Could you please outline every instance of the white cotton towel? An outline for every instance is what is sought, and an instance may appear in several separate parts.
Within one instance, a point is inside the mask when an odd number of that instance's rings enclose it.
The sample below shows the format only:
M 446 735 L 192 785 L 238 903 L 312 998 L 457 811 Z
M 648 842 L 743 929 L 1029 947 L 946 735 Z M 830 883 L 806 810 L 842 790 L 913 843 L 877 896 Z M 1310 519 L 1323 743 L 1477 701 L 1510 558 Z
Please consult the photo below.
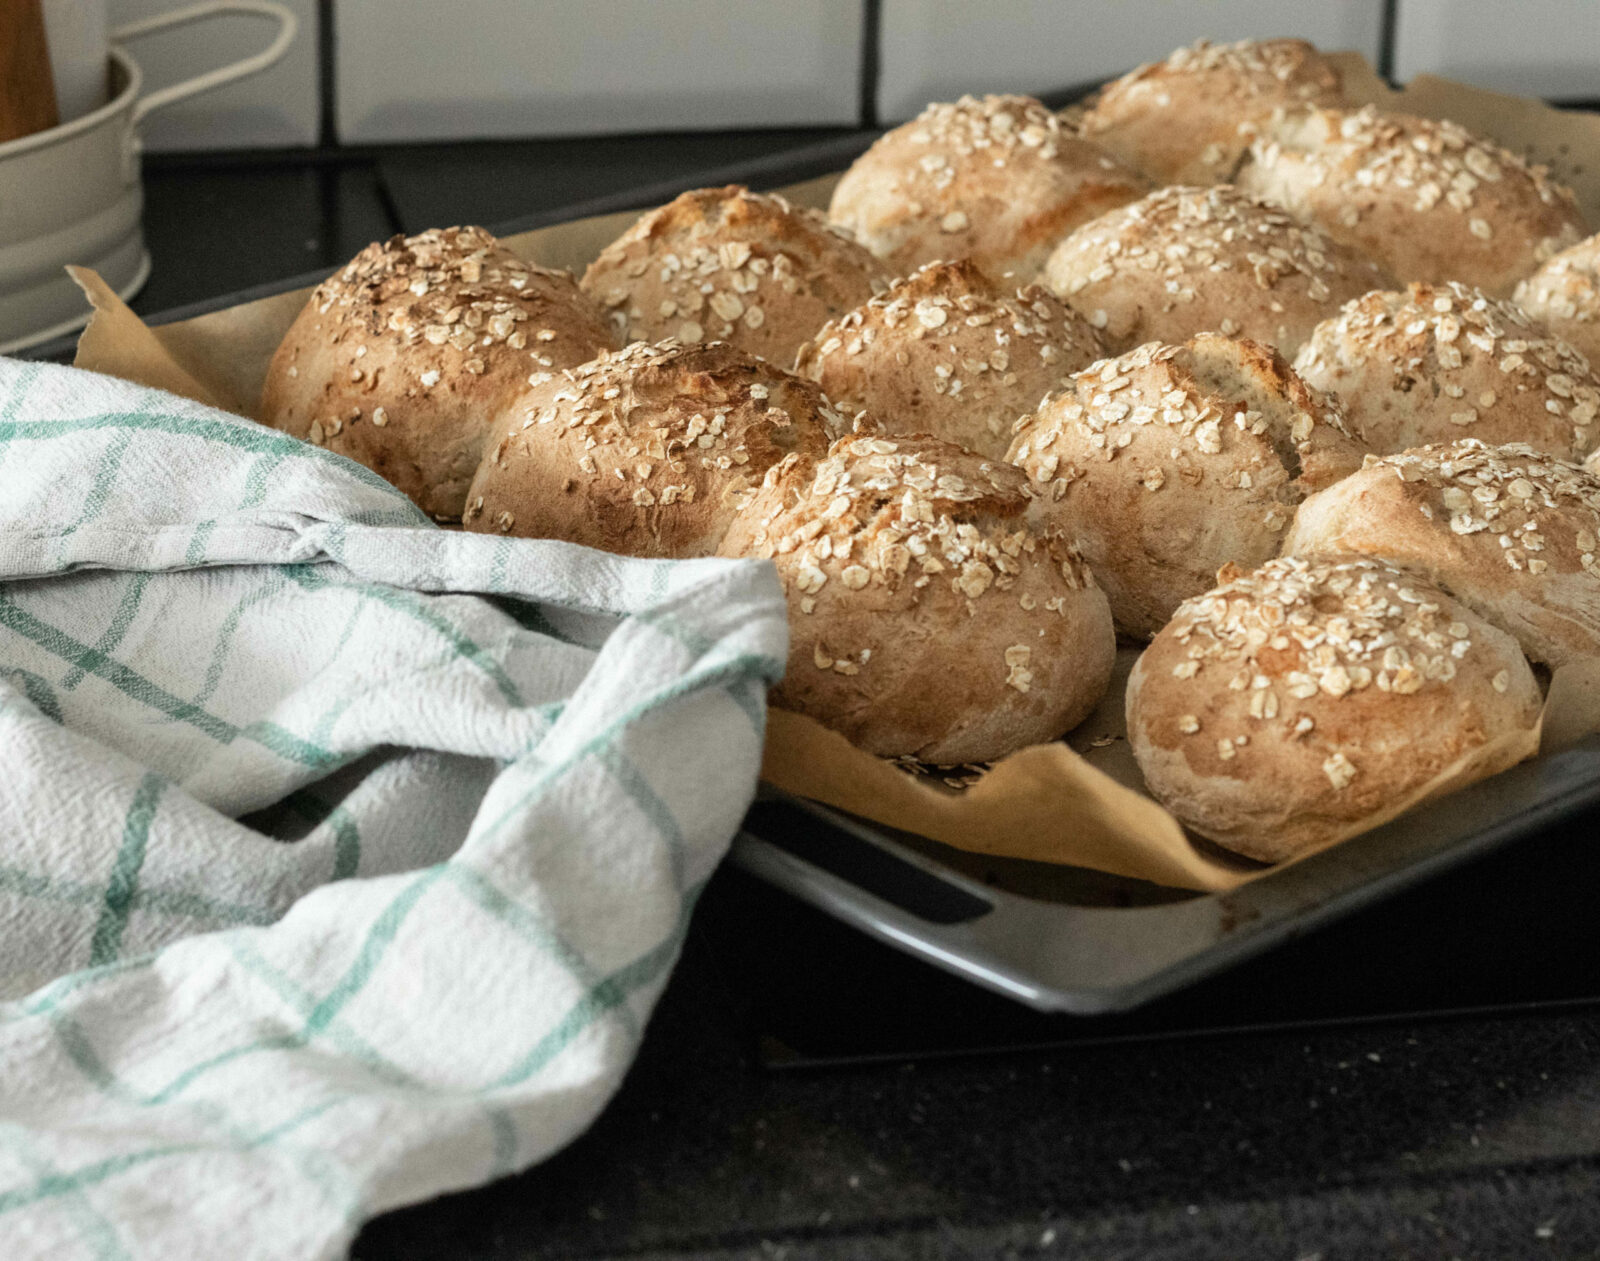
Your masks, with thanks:
M 720 859 L 755 789 L 768 686 L 781 672 L 787 644 L 782 593 L 771 567 L 746 561 L 632 561 L 565 544 L 441 531 L 367 469 L 261 426 L 107 376 L 0 359 L 0 999 L 0 1256 L 22 1258 L 314 1258 L 342 1256 L 362 1219 L 392 1207 L 504 1175 L 544 1158 L 585 1129 L 618 1085 L 677 953 L 696 895 Z

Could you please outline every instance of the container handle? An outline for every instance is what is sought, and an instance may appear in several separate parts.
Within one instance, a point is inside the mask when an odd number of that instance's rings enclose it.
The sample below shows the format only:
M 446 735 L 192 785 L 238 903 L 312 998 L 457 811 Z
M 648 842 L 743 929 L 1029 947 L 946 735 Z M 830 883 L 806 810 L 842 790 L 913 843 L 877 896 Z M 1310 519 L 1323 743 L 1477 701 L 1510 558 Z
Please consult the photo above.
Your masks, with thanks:
M 120 43 L 160 31 L 221 15 L 234 14 L 271 19 L 279 24 L 278 33 L 266 49 L 259 53 L 150 93 L 135 104 L 131 117 L 134 127 L 153 111 L 265 70 L 281 59 L 297 34 L 298 19 L 290 9 L 271 0 L 216 0 L 193 5 L 120 26 L 110 33 L 111 42 Z

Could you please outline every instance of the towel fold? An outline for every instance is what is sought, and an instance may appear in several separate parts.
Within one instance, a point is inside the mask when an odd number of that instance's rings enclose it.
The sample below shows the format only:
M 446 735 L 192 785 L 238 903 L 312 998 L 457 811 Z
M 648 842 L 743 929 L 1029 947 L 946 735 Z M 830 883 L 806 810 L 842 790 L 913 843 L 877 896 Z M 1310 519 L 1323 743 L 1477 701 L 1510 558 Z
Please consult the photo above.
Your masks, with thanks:
M 780 675 L 787 647 L 783 596 L 771 567 L 746 561 L 634 561 L 559 543 L 445 532 L 360 465 L 234 416 L 91 372 L 0 360 L 0 999 L 0 1256 L 333 1258 L 371 1214 L 518 1170 L 549 1155 L 584 1129 L 616 1089 L 677 954 L 695 898 L 724 852 L 755 789 L 768 685 Z

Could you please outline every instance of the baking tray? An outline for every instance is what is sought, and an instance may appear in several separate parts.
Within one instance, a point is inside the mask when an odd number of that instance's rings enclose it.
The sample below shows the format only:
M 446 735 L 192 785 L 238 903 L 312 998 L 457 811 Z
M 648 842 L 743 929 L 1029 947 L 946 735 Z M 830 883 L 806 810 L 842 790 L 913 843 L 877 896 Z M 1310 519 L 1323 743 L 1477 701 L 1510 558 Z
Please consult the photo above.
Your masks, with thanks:
M 738 866 L 868 934 L 938 967 L 1043 1011 L 1090 1015 L 1125 1011 L 1172 992 L 1481 855 L 1600 807 L 1600 739 L 1597 734 L 1560 753 L 1539 757 L 1419 808 L 1373 831 L 1222 894 L 1191 894 L 1077 869 L 970 855 L 765 788 L 734 841 L 731 858 Z
M 1089 1015 L 1125 1011 L 1197 981 L 1487 852 L 1600 806 L 1600 735 L 1558 754 L 1539 758 L 1434 802 L 1363 836 L 1223 894 L 1192 894 L 1078 869 L 971 855 L 764 788 L 731 847 L 731 862 L 841 921 L 926 962 L 1041 1011 Z M 500 236 L 589 216 L 659 204 L 690 188 L 737 182 L 760 188 L 779 187 L 840 170 L 875 140 L 877 132 L 861 132 L 743 163 L 688 173 L 678 179 L 576 203 L 494 226 Z M 152 325 L 174 322 L 321 281 L 325 268 L 144 317 Z M 69 358 L 76 344 L 71 338 L 33 349 L 26 358 Z M 1083 94 L 1077 87 L 1044 98 L 1062 105 Z

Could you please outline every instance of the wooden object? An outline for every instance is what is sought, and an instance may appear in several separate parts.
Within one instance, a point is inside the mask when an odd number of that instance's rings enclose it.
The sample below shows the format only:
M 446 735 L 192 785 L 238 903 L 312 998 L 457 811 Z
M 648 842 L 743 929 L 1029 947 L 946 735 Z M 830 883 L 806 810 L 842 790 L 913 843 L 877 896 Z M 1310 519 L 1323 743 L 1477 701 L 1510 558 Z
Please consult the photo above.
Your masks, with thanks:
M 0 143 L 55 126 L 59 119 L 40 0 L 0 0 Z

